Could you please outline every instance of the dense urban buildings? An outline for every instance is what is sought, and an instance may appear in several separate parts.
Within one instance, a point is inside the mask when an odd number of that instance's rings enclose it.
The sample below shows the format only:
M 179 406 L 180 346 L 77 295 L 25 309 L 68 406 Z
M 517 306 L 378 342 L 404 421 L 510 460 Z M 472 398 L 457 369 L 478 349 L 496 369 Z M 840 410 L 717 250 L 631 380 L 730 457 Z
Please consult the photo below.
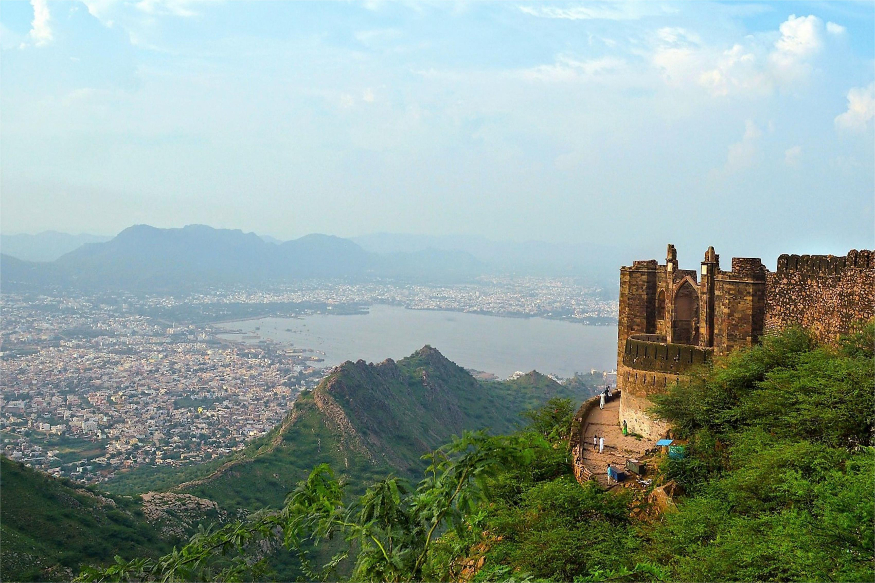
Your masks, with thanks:
M 583 322 L 613 324 L 616 320 L 616 303 L 598 290 L 567 279 L 493 278 L 466 285 L 444 286 L 345 283 L 313 281 L 296 286 L 262 290 L 232 289 L 179 297 L 120 295 L 2 295 L 2 404 L 2 453 L 54 474 L 92 482 L 108 480 L 123 470 L 144 465 L 173 466 L 216 459 L 238 450 L 282 421 L 299 391 L 314 387 L 328 372 L 319 353 L 308 347 L 293 346 L 240 337 L 240 342 L 223 340 L 216 322 L 271 315 L 302 316 L 314 313 L 357 313 L 378 302 L 420 309 L 520 316 L 538 316 Z

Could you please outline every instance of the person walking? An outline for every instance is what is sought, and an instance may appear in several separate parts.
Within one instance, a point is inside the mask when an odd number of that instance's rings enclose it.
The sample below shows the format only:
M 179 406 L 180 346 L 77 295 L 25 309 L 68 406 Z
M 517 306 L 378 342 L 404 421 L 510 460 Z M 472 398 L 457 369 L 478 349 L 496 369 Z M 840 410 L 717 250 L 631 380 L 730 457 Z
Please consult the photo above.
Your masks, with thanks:
M 603 392 L 600 396 L 600 405 L 599 403 L 600 409 L 604 409 L 605 403 L 605 395 Z
M 624 420 L 622 426 L 622 432 L 624 436 L 627 436 L 628 435 L 628 431 L 627 424 L 626 420 Z
M 599 440 L 599 452 L 600 454 L 603 453 L 604 447 L 604 437 L 600 437 Z
M 597 435 L 594 434 L 593 437 L 593 446 L 594 450 L 596 448 L 598 444 L 598 440 Z

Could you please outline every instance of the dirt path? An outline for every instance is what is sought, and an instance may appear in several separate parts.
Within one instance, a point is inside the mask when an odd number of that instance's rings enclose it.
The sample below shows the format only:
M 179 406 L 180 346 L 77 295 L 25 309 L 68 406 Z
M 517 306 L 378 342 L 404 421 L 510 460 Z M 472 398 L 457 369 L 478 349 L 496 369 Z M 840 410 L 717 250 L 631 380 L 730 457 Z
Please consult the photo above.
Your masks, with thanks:
M 597 481 L 604 486 L 609 486 L 614 483 L 607 478 L 607 467 L 608 463 L 619 469 L 624 468 L 626 459 L 642 457 L 645 451 L 654 447 L 656 442 L 645 439 L 639 439 L 629 436 L 623 436 L 619 414 L 620 397 L 618 393 L 606 403 L 604 410 L 596 406 L 581 423 L 582 441 L 582 462 L 592 473 Z M 603 453 L 598 453 L 598 446 L 593 446 L 593 436 L 604 438 L 605 445 Z

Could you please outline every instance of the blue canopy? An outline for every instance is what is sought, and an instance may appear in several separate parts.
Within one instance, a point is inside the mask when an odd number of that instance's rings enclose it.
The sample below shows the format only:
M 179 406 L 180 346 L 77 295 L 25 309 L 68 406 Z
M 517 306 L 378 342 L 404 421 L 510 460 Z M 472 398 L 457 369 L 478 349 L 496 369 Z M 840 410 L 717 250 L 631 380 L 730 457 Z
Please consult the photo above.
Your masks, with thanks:
M 657 441 L 656 445 L 659 446 L 668 446 L 672 444 L 674 440 L 670 439 L 662 439 L 658 441 Z

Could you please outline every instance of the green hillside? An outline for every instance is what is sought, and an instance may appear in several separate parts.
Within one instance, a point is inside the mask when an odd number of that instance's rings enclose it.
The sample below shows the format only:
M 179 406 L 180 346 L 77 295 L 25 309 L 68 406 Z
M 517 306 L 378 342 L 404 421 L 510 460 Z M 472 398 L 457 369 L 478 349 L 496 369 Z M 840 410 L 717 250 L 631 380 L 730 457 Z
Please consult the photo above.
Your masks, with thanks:
M 155 556 L 168 551 L 171 545 L 155 528 L 146 522 L 140 504 L 133 499 L 101 495 L 90 489 L 52 477 L 0 456 L 0 490 L 2 497 L 0 508 L 0 531 L 2 535 L 2 553 L 0 557 L 0 569 L 3 581 L 32 581 L 69 580 L 84 564 L 109 563 L 115 555 Z
M 875 581 L 875 454 L 875 327 L 871 324 L 831 345 L 817 345 L 806 332 L 795 328 L 763 339 L 762 344 L 719 358 L 657 398 L 656 410 L 687 443 L 684 457 L 676 459 L 654 452 L 647 475 L 654 482 L 645 489 L 614 487 L 606 491 L 593 481 L 578 485 L 572 474 L 566 446 L 575 406 L 559 398 L 527 416 L 535 423 L 513 435 L 493 436 L 470 432 L 434 453 L 434 464 L 413 488 L 391 477 L 375 481 L 357 499 L 346 495 L 330 468 L 321 465 L 295 487 L 282 512 L 257 514 L 204 538 L 195 538 L 182 552 L 159 561 L 135 560 L 119 564 L 113 573 L 91 572 L 80 580 L 200 578 L 219 572 L 245 580 L 274 580 L 253 560 L 270 541 L 290 543 L 276 554 L 316 566 L 306 576 L 311 580 L 390 581 L 533 581 L 616 582 L 661 581 Z M 238 541 L 231 556 L 215 552 L 229 541 Z M 186 556 L 204 557 L 194 569 L 182 560 Z M 317 542 L 337 554 L 309 552 Z
M 418 476 L 424 467 L 421 456 L 466 430 L 487 428 L 494 433 L 508 433 L 521 425 L 520 413 L 556 397 L 566 397 L 581 401 L 589 396 L 590 388 L 580 385 L 564 386 L 535 371 L 511 382 L 480 382 L 431 347 L 427 346 L 397 363 L 390 359 L 378 364 L 368 364 L 363 361 L 343 363 L 313 391 L 301 394 L 284 423 L 266 436 L 250 444 L 237 458 L 206 478 L 184 484 L 179 490 L 216 501 L 223 507 L 252 509 L 281 506 L 287 493 L 318 464 L 327 463 L 348 480 L 354 492 L 389 473 L 409 477 Z

